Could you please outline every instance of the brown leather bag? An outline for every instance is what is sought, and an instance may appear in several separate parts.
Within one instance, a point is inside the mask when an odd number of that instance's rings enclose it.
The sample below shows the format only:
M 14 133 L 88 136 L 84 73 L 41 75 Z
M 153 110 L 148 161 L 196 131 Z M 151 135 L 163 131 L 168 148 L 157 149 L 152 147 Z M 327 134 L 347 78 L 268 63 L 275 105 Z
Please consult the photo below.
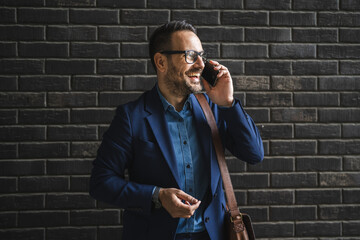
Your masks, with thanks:
M 212 134 L 212 138 L 216 152 L 218 162 L 223 181 L 227 203 L 227 211 L 225 215 L 225 228 L 226 234 L 225 239 L 230 240 L 255 240 L 255 236 L 252 225 L 250 216 L 244 213 L 240 213 L 235 196 L 227 165 L 225 159 L 224 151 L 214 116 L 206 99 L 203 94 L 195 94 L 196 97 L 200 104 L 201 108 L 202 108 L 208 123 L 211 129 Z

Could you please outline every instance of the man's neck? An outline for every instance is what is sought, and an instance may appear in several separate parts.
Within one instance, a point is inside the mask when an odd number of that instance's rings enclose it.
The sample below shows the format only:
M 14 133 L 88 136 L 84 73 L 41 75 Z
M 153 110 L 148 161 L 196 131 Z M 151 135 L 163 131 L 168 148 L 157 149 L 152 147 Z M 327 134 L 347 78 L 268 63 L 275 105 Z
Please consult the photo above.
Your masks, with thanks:
M 176 110 L 176 111 L 180 112 L 183 108 L 185 102 L 188 97 L 189 96 L 177 96 L 173 94 L 164 87 L 159 85 L 159 90 L 163 96 Z

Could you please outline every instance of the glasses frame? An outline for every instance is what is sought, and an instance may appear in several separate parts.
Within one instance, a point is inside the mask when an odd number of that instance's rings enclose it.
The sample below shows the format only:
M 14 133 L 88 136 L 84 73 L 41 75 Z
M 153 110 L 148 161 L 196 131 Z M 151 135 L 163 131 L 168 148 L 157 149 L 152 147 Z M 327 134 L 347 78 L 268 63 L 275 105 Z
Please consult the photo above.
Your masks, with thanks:
M 191 64 L 195 63 L 200 55 L 200 57 L 201 57 L 204 62 L 206 62 L 205 53 L 204 51 L 200 52 L 193 50 L 177 51 L 172 51 L 168 50 L 170 51 L 165 50 L 167 51 L 162 51 L 159 53 L 164 54 L 184 54 L 186 63 Z M 193 52 L 196 53 L 196 57 L 195 57 L 193 62 L 189 62 L 187 61 L 187 57 L 189 53 L 189 52 Z

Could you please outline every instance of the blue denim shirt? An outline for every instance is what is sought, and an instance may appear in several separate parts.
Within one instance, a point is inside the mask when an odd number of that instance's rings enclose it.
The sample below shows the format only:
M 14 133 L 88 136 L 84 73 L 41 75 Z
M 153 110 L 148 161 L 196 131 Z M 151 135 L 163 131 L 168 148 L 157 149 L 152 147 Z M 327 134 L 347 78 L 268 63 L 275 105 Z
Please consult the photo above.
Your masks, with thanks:
M 164 98 L 158 88 L 159 95 L 164 107 L 165 115 L 173 145 L 177 163 L 178 173 L 181 180 L 181 190 L 194 197 L 199 200 L 203 199 L 209 185 L 209 180 L 206 171 L 202 151 L 199 144 L 199 137 L 196 130 L 195 122 L 192 110 L 192 103 L 189 96 L 186 101 L 182 110 L 179 112 Z M 180 218 L 176 233 L 200 232 L 205 230 L 205 226 L 202 218 L 205 208 L 202 202 L 191 218 Z

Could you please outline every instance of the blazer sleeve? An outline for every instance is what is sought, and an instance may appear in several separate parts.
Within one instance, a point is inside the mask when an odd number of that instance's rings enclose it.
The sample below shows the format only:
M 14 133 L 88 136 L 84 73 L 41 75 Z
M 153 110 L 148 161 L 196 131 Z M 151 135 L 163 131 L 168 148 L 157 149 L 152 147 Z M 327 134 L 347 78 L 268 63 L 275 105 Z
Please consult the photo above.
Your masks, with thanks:
M 133 155 L 132 150 L 132 128 L 128 113 L 124 106 L 120 106 L 117 110 L 116 114 L 109 128 L 103 137 L 103 140 L 98 150 L 96 159 L 93 162 L 93 167 L 90 179 L 90 188 L 89 192 L 91 196 L 98 200 L 114 205 L 124 209 L 131 210 L 144 214 L 150 214 L 152 202 L 151 199 L 154 186 L 150 185 L 136 183 L 125 179 L 125 171 L 131 164 Z
M 223 140 L 227 149 L 235 156 L 251 164 L 255 164 L 261 162 L 264 157 L 264 152 L 262 140 L 258 130 L 254 122 L 250 116 L 246 113 L 238 99 L 235 99 L 235 103 L 232 107 L 228 108 L 224 108 L 218 107 L 216 111 L 218 111 L 219 117 L 222 122 L 222 134 Z

